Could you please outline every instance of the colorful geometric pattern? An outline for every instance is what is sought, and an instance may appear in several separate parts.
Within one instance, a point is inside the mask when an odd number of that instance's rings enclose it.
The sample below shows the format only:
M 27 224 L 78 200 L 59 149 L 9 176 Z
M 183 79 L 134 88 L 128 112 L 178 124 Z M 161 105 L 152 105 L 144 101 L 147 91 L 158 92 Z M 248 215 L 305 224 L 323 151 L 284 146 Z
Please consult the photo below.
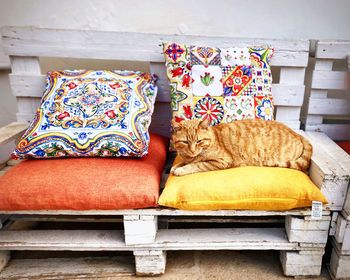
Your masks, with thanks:
M 231 122 L 236 120 L 249 119 L 254 119 L 255 117 L 254 110 L 254 97 L 250 96 L 234 96 L 230 97 L 225 97 L 224 105 L 225 115 L 225 121 L 226 123 Z
M 155 79 L 151 74 L 140 72 L 116 71 L 84 71 L 65 71 L 49 72 L 47 77 L 46 88 L 41 104 L 32 123 L 21 139 L 13 154 L 14 157 L 21 158 L 33 157 L 38 158 L 62 157 L 123 156 L 141 156 L 147 153 L 149 139 L 148 128 L 150 123 L 157 91 L 155 84 Z
M 224 66 L 236 66 L 245 65 L 249 66 L 251 65 L 250 54 L 248 47 L 240 48 L 234 47 L 236 48 L 231 48 L 221 49 L 220 53 L 221 57 L 221 65 Z
M 204 96 L 208 95 L 213 96 L 222 96 L 222 74 L 221 67 L 216 65 L 192 65 L 192 96 Z
M 252 81 L 252 74 L 251 67 L 247 66 L 238 66 L 234 67 L 228 66 L 223 69 L 223 77 L 222 82 L 224 89 L 224 95 L 227 96 L 233 95 L 235 96 L 239 95 L 249 86 Z
M 207 65 L 220 65 L 221 60 L 220 59 L 220 53 L 219 49 L 207 47 L 203 47 L 191 46 L 190 50 L 191 60 L 192 65 L 200 64 Z
M 268 120 L 273 120 L 272 77 L 269 62 L 275 49 L 268 47 L 240 47 L 220 48 L 200 46 L 189 46 L 173 43 L 164 43 L 164 52 L 167 69 L 167 73 L 170 83 L 171 103 L 173 111 L 173 118 L 177 123 L 187 119 L 198 118 L 202 119 L 209 118 L 211 126 L 222 122 L 230 122 L 235 120 L 257 118 Z M 172 141 L 169 146 L 172 150 Z
M 194 116 L 198 119 L 205 119 L 209 118 L 210 122 L 210 125 L 215 125 L 219 123 L 223 120 L 224 116 L 224 109 L 222 104 L 223 102 L 223 97 L 203 97 L 205 98 L 198 97 L 194 97 L 193 100 Z

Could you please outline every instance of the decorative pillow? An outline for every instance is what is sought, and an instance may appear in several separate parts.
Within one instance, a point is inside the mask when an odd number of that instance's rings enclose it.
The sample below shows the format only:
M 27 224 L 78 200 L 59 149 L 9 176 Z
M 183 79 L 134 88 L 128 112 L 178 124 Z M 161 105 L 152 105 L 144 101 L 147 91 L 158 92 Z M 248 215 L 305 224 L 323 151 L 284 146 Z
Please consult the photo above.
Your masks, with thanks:
M 0 177 L 0 210 L 10 211 L 25 210 L 103 210 L 143 208 L 156 206 L 159 196 L 159 186 L 168 148 L 168 138 L 150 133 L 149 153 L 141 158 L 126 157 L 117 159 L 113 158 L 58 158 L 53 160 L 37 159 L 30 159 L 22 161 Z
M 269 62 L 273 52 L 273 48 L 266 47 L 218 48 L 211 47 L 189 46 L 173 43 L 164 43 L 164 52 L 168 77 L 170 82 L 171 104 L 173 111 L 173 119 L 178 122 L 188 119 L 198 118 L 202 119 L 209 118 L 211 126 L 223 122 L 231 122 L 235 120 L 258 118 L 268 120 L 273 120 L 273 100 L 271 92 L 272 80 Z
M 147 153 L 149 138 L 148 128 L 150 123 L 157 91 L 155 84 L 156 78 L 149 73 L 124 71 L 98 71 L 77 70 L 73 71 L 65 71 L 49 72 L 47 76 L 46 87 L 41 104 L 32 123 L 24 135 L 13 153 L 13 157 L 22 158 L 32 157 L 39 158 L 64 157 L 99 156 L 99 157 L 110 156 L 116 157 L 123 156 L 141 156 Z
M 159 205 L 187 210 L 215 210 L 226 209 L 267 210 L 288 210 L 294 208 L 311 206 L 313 201 L 327 202 L 321 191 L 313 183 L 305 173 L 293 169 L 272 167 L 257 167 L 249 166 L 216 171 L 202 172 L 184 176 L 175 176 L 170 174 L 163 191 L 158 202 Z M 177 159 L 174 164 L 179 161 Z

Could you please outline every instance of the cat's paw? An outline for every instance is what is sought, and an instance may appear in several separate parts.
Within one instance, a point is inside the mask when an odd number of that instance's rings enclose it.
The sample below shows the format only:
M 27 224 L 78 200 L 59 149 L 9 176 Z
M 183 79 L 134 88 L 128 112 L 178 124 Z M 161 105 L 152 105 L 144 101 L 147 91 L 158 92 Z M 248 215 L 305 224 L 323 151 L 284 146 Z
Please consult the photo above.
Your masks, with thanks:
M 170 170 L 170 173 L 176 175 L 175 172 L 178 167 L 179 166 L 174 165 L 176 166 L 172 166 Z
M 187 175 L 192 173 L 193 172 L 189 172 L 186 167 L 177 167 L 176 169 L 172 171 L 172 175 L 173 174 L 177 176 L 182 176 Z

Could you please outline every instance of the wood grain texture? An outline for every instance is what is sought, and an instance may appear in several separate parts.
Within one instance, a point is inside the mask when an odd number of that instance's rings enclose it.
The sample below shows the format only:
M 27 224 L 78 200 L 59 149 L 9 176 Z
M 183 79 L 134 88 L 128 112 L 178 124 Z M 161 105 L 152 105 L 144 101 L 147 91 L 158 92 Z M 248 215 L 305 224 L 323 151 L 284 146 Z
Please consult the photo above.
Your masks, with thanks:
M 0 247 L 4 250 L 34 250 L 57 251 L 73 250 L 76 251 L 124 251 L 147 250 L 316 250 L 320 249 L 318 244 L 304 246 L 300 246 L 298 242 L 291 242 L 289 241 L 283 228 L 205 228 L 201 229 L 166 229 L 158 230 L 157 236 L 153 244 L 131 245 L 126 245 L 124 241 L 123 232 L 116 230 L 32 230 L 0 231 Z
M 331 59 L 346 59 L 348 54 L 350 53 L 350 41 L 342 41 L 326 40 L 322 40 L 317 42 L 315 57 L 316 55 L 316 58 Z
M 275 53 L 271 61 L 271 65 L 276 66 L 294 66 L 303 67 L 307 65 L 309 45 L 308 40 L 295 40 L 263 39 L 219 37 L 155 34 L 94 31 L 47 29 L 43 29 L 31 27 L 2 27 L 2 38 L 5 51 L 8 55 L 27 56 L 70 57 L 80 58 L 99 59 L 130 60 L 131 56 L 136 61 L 164 62 L 164 58 L 161 52 L 161 48 L 162 42 L 175 42 L 188 44 L 205 45 L 221 47 L 227 47 L 243 45 L 257 46 L 266 45 L 272 45 L 275 49 Z
M 19 123 L 15 122 L 0 128 L 0 146 L 10 142 L 16 139 L 22 135 L 27 128 L 28 126 L 27 124 Z

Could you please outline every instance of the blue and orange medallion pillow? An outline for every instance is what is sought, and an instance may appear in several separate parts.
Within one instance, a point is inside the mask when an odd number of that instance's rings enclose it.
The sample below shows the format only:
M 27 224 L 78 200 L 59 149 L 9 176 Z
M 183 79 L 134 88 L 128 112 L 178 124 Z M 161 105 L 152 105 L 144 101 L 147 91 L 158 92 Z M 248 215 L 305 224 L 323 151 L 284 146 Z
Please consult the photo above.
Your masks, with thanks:
M 13 154 L 13 158 L 26 158 L 30 157 L 39 158 L 70 157 L 141 156 L 147 153 L 149 138 L 148 128 L 150 124 L 157 92 L 157 88 L 155 84 L 156 78 L 149 73 L 124 71 L 98 71 L 77 70 L 73 71 L 66 71 L 48 72 L 45 91 L 39 108 L 36 113 L 34 120 L 21 139 Z
M 240 47 L 222 48 L 195 46 L 190 46 L 174 43 L 165 43 L 163 50 L 165 58 L 168 78 L 170 83 L 171 103 L 173 114 L 173 119 L 178 122 L 184 120 L 196 118 L 203 119 L 210 118 L 210 125 L 215 125 L 224 122 L 231 122 L 236 120 L 257 118 L 267 120 L 273 120 L 272 76 L 269 63 L 275 49 L 267 47 Z

